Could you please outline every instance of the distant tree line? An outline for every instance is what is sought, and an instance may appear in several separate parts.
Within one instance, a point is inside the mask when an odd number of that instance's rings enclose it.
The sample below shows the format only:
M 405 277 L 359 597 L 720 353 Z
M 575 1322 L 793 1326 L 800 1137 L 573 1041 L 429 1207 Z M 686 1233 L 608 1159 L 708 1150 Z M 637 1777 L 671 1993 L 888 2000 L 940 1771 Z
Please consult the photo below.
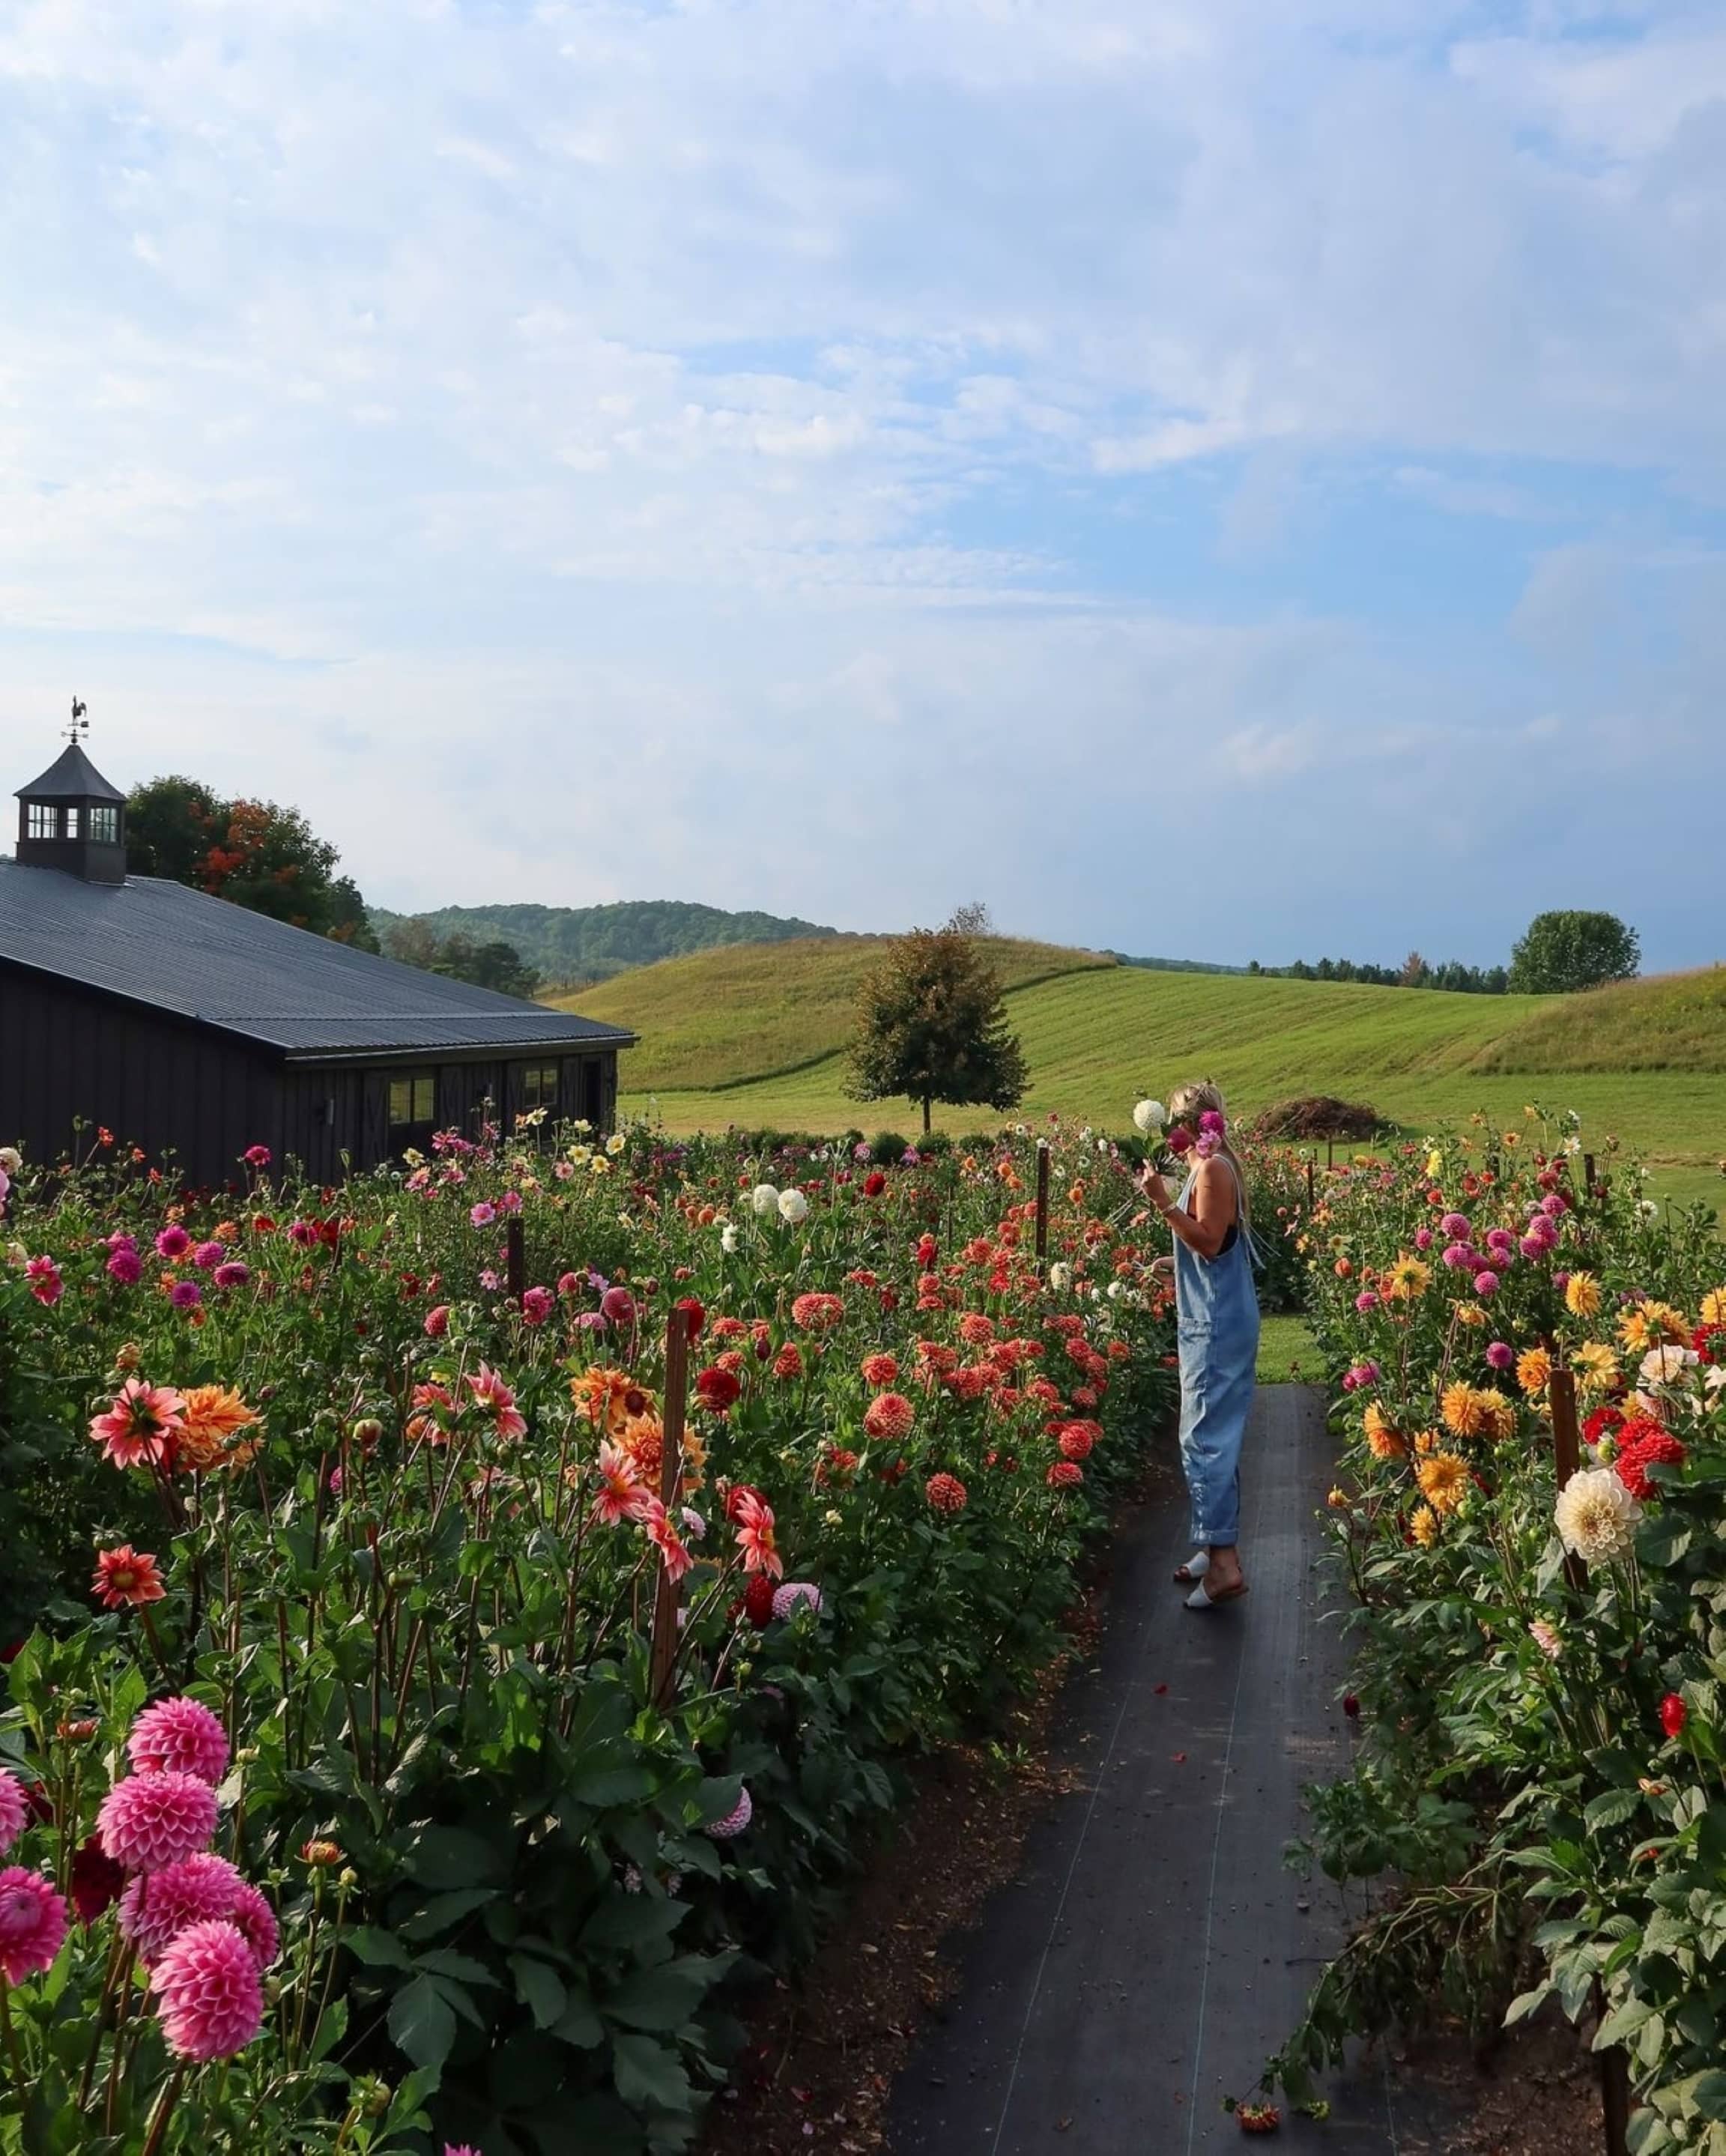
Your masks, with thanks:
M 1254 960 L 1246 969 L 1250 974 L 1488 994 L 1573 993 L 1635 977 L 1641 962 L 1636 932 L 1610 913 L 1584 910 L 1556 910 L 1538 915 L 1513 947 L 1510 965 L 1479 968 L 1453 961 L 1432 966 L 1418 950 L 1411 951 L 1399 968 L 1326 957 L 1313 963 L 1302 960 L 1285 967 L 1267 968 Z
M 1254 961 L 1246 970 L 1251 974 L 1311 980 L 1353 982 L 1390 987 L 1425 988 L 1469 993 L 1500 994 L 1509 991 L 1509 972 L 1505 967 L 1478 968 L 1452 961 L 1433 966 L 1418 951 L 1411 952 L 1400 968 L 1390 968 L 1364 962 L 1323 957 L 1316 963 L 1300 960 L 1282 968 L 1264 967 Z
M 676 956 L 722 946 L 836 936 L 838 932 L 810 921 L 756 911 L 731 911 L 685 901 L 631 901 L 586 907 L 560 907 L 533 903 L 441 908 L 409 916 L 372 908 L 374 923 L 386 940 L 398 923 L 410 920 L 424 925 L 437 939 L 465 937 L 480 947 L 501 941 L 513 947 L 546 983 L 585 984 Z

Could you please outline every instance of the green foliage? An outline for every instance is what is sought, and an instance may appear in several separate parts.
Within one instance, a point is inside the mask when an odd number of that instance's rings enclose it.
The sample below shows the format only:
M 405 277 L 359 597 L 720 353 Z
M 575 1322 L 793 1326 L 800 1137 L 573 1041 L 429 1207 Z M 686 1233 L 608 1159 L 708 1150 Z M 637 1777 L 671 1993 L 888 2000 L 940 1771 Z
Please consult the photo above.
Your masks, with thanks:
M 190 1251 L 152 1247 L 179 1202 L 131 1162 L 21 1175 L 11 1229 L 59 1265 L 65 1292 L 44 1302 L 0 1269 L 0 1404 L 56 1440 L 0 1504 L 46 1524 L 43 1623 L 12 1663 L 0 1753 L 54 1796 L 10 1859 L 64 1881 L 147 1697 L 187 1691 L 213 1708 L 234 1738 L 217 1845 L 270 1895 L 285 1934 L 269 2025 L 235 2061 L 188 2076 L 171 2101 L 164 2150 L 238 2156 L 244 2148 L 406 2151 L 465 2140 L 496 2156 L 603 2147 L 634 2156 L 688 2148 L 737 2045 L 743 1987 L 797 1967 L 840 1902 L 861 1849 L 903 1794 L 908 1759 L 958 1736 L 989 1735 L 1058 1646 L 1077 1567 L 1169 1408 L 1169 1317 L 1147 1274 L 1097 1218 L 1132 1194 L 1120 1164 L 1063 1140 L 1050 1244 L 1074 1269 L 1059 1292 L 1036 1276 L 1009 1193 L 1035 1169 L 1027 1140 L 886 1168 L 872 1189 L 851 1153 L 790 1140 L 673 1145 L 644 1130 L 598 1151 L 572 1131 L 555 1153 L 443 1138 L 430 1158 L 325 1192 L 263 1169 L 244 1199 L 182 1204 Z M 141 2149 L 172 2076 L 157 2019 L 106 1915 L 75 1930 L 63 1959 L 10 1991 L 23 2070 L 0 2079 L 0 2147 Z M 660 1559 L 639 1520 L 601 1518 L 600 1440 L 643 1447 L 657 1489 L 664 1309 L 672 1295 L 697 1297 L 708 1316 L 701 1353 L 737 1357 L 740 1393 L 723 1409 L 700 1404 L 668 1523 L 692 1559 L 669 1684 L 656 1687 L 651 1646 Z M 122 1473 L 85 1431 L 128 1373 L 179 1389 L 233 1385 L 260 1414 L 226 1451 L 172 1450 Z M 822 1606 L 745 1620 L 743 1545 L 724 1497 L 738 1483 L 762 1492 L 787 1571 L 819 1587 Z M 125 1541 L 159 1564 L 166 1592 L 144 1606 L 92 1610 L 91 1553 Z M 481 1200 L 521 1219 L 532 1281 L 561 1284 L 548 1308 L 516 1303 L 489 1279 L 499 1235 L 470 1217 Z M 872 1436 L 864 1359 L 888 1350 L 917 1404 L 910 1430 Z M 1060 1424 L 1033 1375 L 1098 1431 L 1078 1482 L 1049 1481 Z M 992 1377 L 984 1388 L 915 1376 L 920 1339 Z M 600 1330 L 600 1281 L 628 1274 L 645 1322 Z M 110 1272 L 110 1237 L 125 1231 L 152 1261 L 136 1285 Z M 952 1301 L 923 1307 L 922 1236 L 933 1237 Z M 738 1199 L 767 1181 L 807 1197 L 805 1217 Z M 1017 1375 L 1011 1387 L 960 1318 L 984 1317 Z M 203 1282 L 198 1322 L 172 1304 L 162 1275 Z M 963 1509 L 937 1512 L 925 1489 L 937 1472 L 963 1482 Z M 485 1411 L 501 1373 L 525 1429 Z M 589 1362 L 629 1369 L 618 1390 L 585 1388 Z M 210 1242 L 246 1269 L 218 1287 Z M 835 1311 L 799 1309 L 805 1291 L 832 1288 Z M 747 1831 L 715 1836 L 749 1792 Z
M 372 951 L 378 947 L 362 900 L 352 879 L 336 874 L 339 856 L 333 845 L 316 837 L 299 810 L 242 798 L 225 801 L 193 779 L 174 774 L 141 783 L 130 793 L 125 814 L 128 872 L 177 881 L 308 931 Z
M 534 904 L 444 907 L 409 916 L 373 908 L 373 918 L 382 936 L 405 928 L 420 929 L 441 943 L 459 936 L 471 943 L 506 942 L 539 978 L 551 983 L 586 984 L 682 954 L 737 944 L 773 943 L 804 938 L 839 938 L 839 932 L 804 921 L 749 911 L 734 912 L 682 901 L 644 901 L 582 907 L 560 907 Z
M 1513 948 L 1508 986 L 1515 993 L 1545 994 L 1577 993 L 1635 977 L 1641 962 L 1637 934 L 1615 915 L 1598 911 L 1559 910 L 1538 915 Z
M 848 1091 L 858 1101 L 904 1096 L 922 1106 L 923 1131 L 930 1132 L 932 1103 L 988 1106 L 1003 1112 L 1018 1105 L 1029 1081 L 1022 1046 L 1010 1029 L 999 978 L 990 962 L 987 940 L 951 925 L 939 931 L 914 930 L 891 942 L 859 991 Z
M 385 954 L 398 961 L 527 1000 L 533 998 L 541 985 L 538 975 L 511 943 L 500 940 L 479 942 L 460 931 L 439 939 L 421 917 L 391 918 L 383 934 Z
M 1604 2050 L 1620 2046 L 1637 2097 L 1636 2148 L 1726 2150 L 1726 1248 L 1705 1216 L 1663 1217 L 1644 1200 L 1635 1166 L 1614 1160 L 1605 1185 L 1580 1185 L 1580 1132 L 1532 1109 L 1517 1128 L 1489 1127 L 1327 1175 L 1298 1236 L 1312 1264 L 1312 1320 L 1332 1368 L 1353 1373 L 1337 1414 L 1341 1455 L 1333 1512 L 1339 1558 L 1354 1594 L 1355 1676 L 1364 1736 L 1350 1775 L 1312 1795 L 1312 1835 L 1302 1857 L 1370 1892 L 1367 1914 L 1268 2072 L 1298 2094 L 1354 2036 L 1419 2020 L 1439 2004 L 1477 2024 L 1521 2018 L 1552 1999 Z M 1589 1564 L 1567 1563 L 1554 1455 L 1552 1360 L 1569 1367 L 1587 1417 L 1581 1471 L 1641 1510 L 1618 1543 L 1593 1543 Z M 1641 1468 L 1622 1451 L 1639 1429 L 1675 1452 Z M 1545 1250 L 1523 1240 L 1531 1212 L 1554 1223 Z M 1439 1261 L 1443 1245 L 1487 1254 L 1451 1266 Z

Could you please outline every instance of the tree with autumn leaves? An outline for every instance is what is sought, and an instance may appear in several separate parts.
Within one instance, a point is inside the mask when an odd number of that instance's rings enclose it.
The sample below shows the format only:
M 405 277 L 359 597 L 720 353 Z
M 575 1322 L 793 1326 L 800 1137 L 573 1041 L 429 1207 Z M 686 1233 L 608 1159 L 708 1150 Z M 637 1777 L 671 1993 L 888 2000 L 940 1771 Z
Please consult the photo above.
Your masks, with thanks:
M 1022 1044 L 1010 1029 L 999 978 L 987 954 L 987 916 L 979 907 L 966 907 L 938 930 L 915 929 L 892 941 L 860 989 L 847 1091 L 859 1101 L 902 1096 L 922 1104 L 923 1133 L 931 1131 L 932 1103 L 988 1106 L 1003 1112 L 1018 1105 L 1029 1083 Z
M 349 876 L 336 874 L 339 857 L 335 846 L 316 836 L 298 809 L 242 798 L 224 801 L 211 789 L 183 775 L 167 775 L 136 787 L 128 798 L 126 825 L 128 872 L 174 880 L 317 934 L 374 952 L 378 947 L 359 890 Z

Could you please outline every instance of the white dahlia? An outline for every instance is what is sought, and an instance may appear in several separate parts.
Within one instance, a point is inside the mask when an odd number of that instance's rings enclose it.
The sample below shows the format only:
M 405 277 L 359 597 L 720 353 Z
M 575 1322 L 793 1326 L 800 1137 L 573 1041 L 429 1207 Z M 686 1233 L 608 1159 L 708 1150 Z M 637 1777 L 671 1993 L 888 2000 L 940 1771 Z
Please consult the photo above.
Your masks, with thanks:
M 779 1207 L 779 1193 L 774 1186 L 764 1183 L 754 1188 L 751 1198 L 752 1208 L 757 1216 L 765 1218 L 776 1213 Z
M 789 1224 L 794 1225 L 801 1224 L 807 1217 L 809 1210 L 808 1200 L 803 1192 L 794 1188 L 788 1188 L 778 1194 L 778 1209 L 782 1219 Z
M 1164 1129 L 1167 1118 L 1164 1106 L 1155 1099 L 1148 1098 L 1138 1101 L 1133 1111 L 1133 1118 L 1135 1126 L 1141 1134 L 1147 1136 Z
M 1631 1548 L 1634 1530 L 1641 1516 L 1641 1507 L 1612 1468 L 1599 1468 L 1576 1472 L 1558 1496 L 1555 1509 L 1556 1527 L 1567 1549 L 1591 1564 L 1610 1562 L 1626 1555 Z

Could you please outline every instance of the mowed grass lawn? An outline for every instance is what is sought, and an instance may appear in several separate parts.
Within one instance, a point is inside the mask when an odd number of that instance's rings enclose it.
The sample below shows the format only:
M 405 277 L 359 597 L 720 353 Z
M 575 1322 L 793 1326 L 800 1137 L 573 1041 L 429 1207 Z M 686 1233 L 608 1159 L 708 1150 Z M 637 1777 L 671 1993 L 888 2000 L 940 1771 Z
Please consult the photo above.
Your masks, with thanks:
M 1579 998 L 1475 997 L 1340 983 L 1147 972 L 1045 945 L 1004 943 L 997 952 L 1033 1080 L 1021 1116 L 1050 1113 L 1119 1130 L 1143 1093 L 1165 1093 L 1188 1075 L 1215 1078 L 1242 1115 L 1293 1093 L 1324 1092 L 1364 1101 L 1414 1137 L 1482 1111 L 1503 1128 L 1523 1125 L 1525 1104 L 1580 1112 L 1590 1147 L 1605 1156 L 1612 1133 L 1655 1169 L 1657 1193 L 1682 1201 L 1726 1196 L 1717 1163 L 1726 1152 L 1726 969 L 1643 982 Z M 697 954 L 627 975 L 569 999 L 582 1012 L 640 1030 L 644 1043 L 622 1061 L 625 1110 L 655 1115 L 673 1132 L 740 1125 L 837 1132 L 853 1127 L 915 1130 L 915 1111 L 907 1102 L 856 1103 L 845 1096 L 843 1049 L 857 986 L 879 946 L 815 942 Z M 989 1124 L 988 1111 L 937 1110 L 937 1127 L 956 1132 Z

